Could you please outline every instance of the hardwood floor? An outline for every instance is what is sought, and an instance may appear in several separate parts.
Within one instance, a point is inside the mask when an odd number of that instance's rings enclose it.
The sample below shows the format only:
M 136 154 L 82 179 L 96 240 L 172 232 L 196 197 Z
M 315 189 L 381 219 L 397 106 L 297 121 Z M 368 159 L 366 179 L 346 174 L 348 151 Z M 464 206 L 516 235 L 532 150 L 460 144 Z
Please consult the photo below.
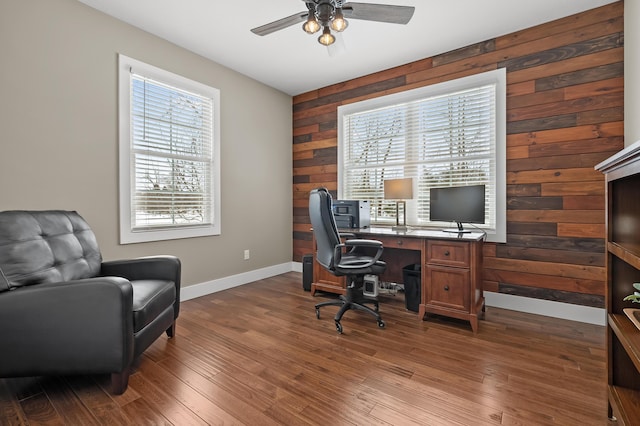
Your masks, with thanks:
M 123 396 L 110 395 L 108 376 L 24 378 L 0 379 L 0 424 L 5 425 L 170 425 L 238 424 L 253 425 L 601 425 L 606 424 L 605 328 L 489 307 L 476 336 L 465 322 L 440 318 L 419 321 L 416 314 L 405 309 L 402 295 L 383 297 L 380 309 L 388 328 L 379 330 L 373 317 L 351 310 L 343 319 L 344 335 L 337 334 L 332 319 L 337 308 L 323 308 L 320 320 L 316 320 L 313 305 L 325 297 L 312 297 L 301 288 L 301 274 L 293 272 L 182 303 L 176 338 L 169 340 L 163 335 L 143 354 Z

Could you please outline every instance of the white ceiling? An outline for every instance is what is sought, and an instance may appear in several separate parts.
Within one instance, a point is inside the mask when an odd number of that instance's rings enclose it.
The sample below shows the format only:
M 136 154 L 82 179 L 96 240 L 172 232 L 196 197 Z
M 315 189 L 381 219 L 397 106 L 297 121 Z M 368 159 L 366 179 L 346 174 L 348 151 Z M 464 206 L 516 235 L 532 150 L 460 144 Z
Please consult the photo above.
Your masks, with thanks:
M 253 34 L 249 29 L 307 10 L 302 0 L 80 0 L 83 3 L 286 93 L 294 95 L 442 53 L 616 1 L 609 0 L 370 0 L 370 3 L 415 6 L 415 13 L 408 25 L 402 25 L 352 20 L 331 53 L 316 41 L 317 35 L 306 35 L 298 24 L 263 37 Z

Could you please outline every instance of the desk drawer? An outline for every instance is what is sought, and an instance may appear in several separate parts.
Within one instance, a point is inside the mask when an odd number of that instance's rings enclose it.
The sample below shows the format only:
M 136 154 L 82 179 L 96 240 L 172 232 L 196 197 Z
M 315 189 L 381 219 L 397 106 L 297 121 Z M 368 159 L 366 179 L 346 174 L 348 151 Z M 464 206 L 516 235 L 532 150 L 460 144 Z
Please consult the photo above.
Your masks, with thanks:
M 422 250 L 423 240 L 418 238 L 413 238 L 397 236 L 371 236 L 371 238 L 382 242 L 385 248 L 393 248 L 411 250 Z
M 470 250 L 469 243 L 465 242 L 455 242 L 443 240 L 427 240 L 427 263 L 459 267 L 470 267 Z
M 427 279 L 426 294 L 423 299 L 427 305 L 445 308 L 462 312 L 469 312 L 470 306 L 469 273 L 468 269 L 455 268 L 440 266 L 429 266 L 427 272 Z

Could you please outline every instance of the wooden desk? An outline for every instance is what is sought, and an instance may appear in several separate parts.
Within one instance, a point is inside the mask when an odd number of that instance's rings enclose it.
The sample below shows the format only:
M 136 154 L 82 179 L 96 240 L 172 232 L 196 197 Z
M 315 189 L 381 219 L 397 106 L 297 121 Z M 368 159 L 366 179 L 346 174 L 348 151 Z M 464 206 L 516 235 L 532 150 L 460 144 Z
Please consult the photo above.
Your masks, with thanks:
M 387 271 L 380 277 L 382 281 L 402 282 L 402 267 L 412 264 L 421 264 L 421 298 L 418 315 L 423 321 L 428 313 L 437 314 L 469 321 L 473 332 L 477 332 L 478 318 L 484 312 L 484 300 L 481 282 L 483 233 L 475 232 L 462 234 L 448 233 L 438 230 L 411 230 L 405 233 L 394 232 L 389 228 L 367 228 L 341 231 L 354 234 L 359 238 L 380 240 L 384 246 L 382 258 L 387 264 Z M 318 290 L 340 294 L 346 294 L 346 278 L 332 275 L 316 262 L 314 256 L 313 279 L 311 290 L 312 296 Z M 314 240 L 314 254 L 316 249 Z

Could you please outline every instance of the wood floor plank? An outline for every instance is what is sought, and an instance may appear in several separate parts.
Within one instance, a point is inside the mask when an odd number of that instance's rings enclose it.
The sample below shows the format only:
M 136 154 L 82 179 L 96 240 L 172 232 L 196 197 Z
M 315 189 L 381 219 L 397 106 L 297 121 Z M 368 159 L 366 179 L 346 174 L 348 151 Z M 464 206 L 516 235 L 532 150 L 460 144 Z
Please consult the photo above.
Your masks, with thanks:
M 65 378 L 73 392 L 78 395 L 81 404 L 91 411 L 92 415 L 102 424 L 117 425 L 130 425 L 133 420 L 128 418 L 124 412 L 118 408 L 121 407 L 112 399 L 110 395 L 91 378 L 87 376 L 71 376 Z
M 378 377 L 369 377 L 364 385 L 383 395 L 379 403 L 387 403 L 390 399 L 394 400 L 394 406 L 404 405 L 404 412 L 414 411 L 416 419 L 422 417 L 421 413 L 427 413 L 457 423 L 465 424 L 490 425 L 500 424 L 502 410 L 491 407 L 485 404 L 476 403 L 435 386 L 431 387 L 409 380 L 390 375 L 379 374 Z
M 331 295 L 312 296 L 302 290 L 300 273 L 291 272 L 182 303 L 175 338 L 161 337 L 137 360 L 124 395 L 111 395 L 108 375 L 0 379 L 0 425 L 92 425 L 196 425 L 219 424 L 252 425 L 526 425 L 606 425 L 606 363 L 604 327 L 489 307 L 476 335 L 467 322 L 432 315 L 424 322 L 405 308 L 402 294 L 381 297 L 380 310 L 387 326 L 379 330 L 374 318 L 360 312 L 348 311 L 342 320 L 344 335 L 337 334 L 332 320 L 337 308 L 322 308 L 320 319 L 316 319 L 314 305 Z
M 235 401 L 231 401 L 224 391 L 213 386 L 207 387 L 208 382 L 203 377 L 189 369 L 185 368 L 175 373 L 180 374 L 180 378 L 171 371 L 165 369 L 154 363 L 147 363 L 142 365 L 140 370 L 149 384 L 154 385 L 158 390 L 162 389 L 166 397 L 178 402 L 184 407 L 184 412 L 189 411 L 195 414 L 207 424 L 242 424 L 240 420 L 232 415 L 229 411 Z M 217 395 L 219 402 L 214 402 L 206 395 L 202 394 L 208 391 Z M 206 384 L 198 384 L 197 379 L 207 382 Z M 165 410 L 160 411 L 166 416 Z
M 169 420 L 150 405 L 149 404 L 146 399 L 137 399 L 127 404 L 122 407 L 123 412 L 130 418 L 135 419 L 137 425 L 171 426 L 172 424 Z
M 42 425 L 51 426 L 64 425 L 64 421 L 58 414 L 44 393 L 40 393 L 20 401 L 21 406 L 29 425 Z
M 197 413 L 186 407 L 179 401 L 174 396 L 171 388 L 165 387 L 159 388 L 145 378 L 144 374 L 138 373 L 131 376 L 129 380 L 129 387 L 136 389 L 136 391 L 145 396 L 145 400 L 153 410 L 167 418 L 171 424 L 176 425 L 188 424 L 189 425 L 205 425 L 207 424 Z M 135 424 L 135 420 L 131 424 Z
M 43 389 L 52 405 L 55 410 L 62 419 L 64 424 L 76 424 L 85 426 L 98 425 L 100 424 L 89 409 L 82 403 L 72 391 L 64 380 L 59 377 L 50 377 L 42 381 Z
M 5 381 L 0 381 L 0 417 L 1 423 L 10 426 L 22 425 L 27 423 L 26 417 L 20 406 L 19 400 L 17 400 Z

